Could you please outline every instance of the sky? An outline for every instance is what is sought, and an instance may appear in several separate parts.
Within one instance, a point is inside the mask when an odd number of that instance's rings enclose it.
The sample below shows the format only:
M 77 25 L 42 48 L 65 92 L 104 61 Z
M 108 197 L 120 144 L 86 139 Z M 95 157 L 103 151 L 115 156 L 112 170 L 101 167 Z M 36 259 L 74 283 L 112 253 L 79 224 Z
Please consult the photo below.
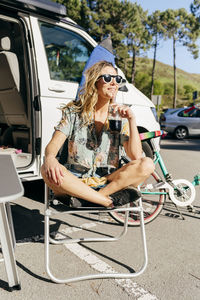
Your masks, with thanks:
M 132 0 L 132 2 L 136 2 L 142 6 L 143 10 L 148 10 L 148 14 L 150 14 L 156 10 L 164 11 L 167 9 L 172 9 L 185 8 L 190 13 L 190 5 L 192 2 L 192 0 Z M 193 59 L 192 55 L 187 49 L 187 48 L 180 45 L 177 46 L 176 51 L 176 66 L 181 69 L 187 72 L 192 73 L 196 73 L 200 74 L 200 39 L 198 40 L 199 50 L 199 58 Z M 172 40 L 165 41 L 161 42 L 158 48 L 157 53 L 157 60 L 170 65 L 173 66 L 173 55 Z M 149 58 L 153 58 L 153 51 L 151 50 L 146 53 Z

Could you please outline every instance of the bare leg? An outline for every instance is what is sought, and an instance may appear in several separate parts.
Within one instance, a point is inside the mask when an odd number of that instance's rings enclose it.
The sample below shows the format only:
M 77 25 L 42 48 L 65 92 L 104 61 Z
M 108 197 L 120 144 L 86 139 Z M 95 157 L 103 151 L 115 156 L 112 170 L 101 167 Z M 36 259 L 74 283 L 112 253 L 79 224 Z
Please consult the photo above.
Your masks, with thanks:
M 91 202 L 99 204 L 106 207 L 112 205 L 112 201 L 109 197 L 102 194 L 94 190 L 88 186 L 79 179 L 65 168 L 66 167 L 62 166 L 64 175 L 64 177 L 63 181 L 61 185 L 57 185 L 49 181 L 44 171 L 44 167 L 42 165 L 41 169 L 41 173 L 45 182 L 53 191 L 56 195 L 64 195 L 68 194 L 72 196 L 78 197 Z
M 131 185 L 135 186 L 136 187 L 147 179 L 154 170 L 156 168 L 155 167 L 153 162 L 151 158 L 145 157 L 138 160 L 135 160 L 130 162 L 123 166 L 119 169 L 106 177 L 110 183 L 103 188 L 98 192 L 106 196 L 108 196 Z

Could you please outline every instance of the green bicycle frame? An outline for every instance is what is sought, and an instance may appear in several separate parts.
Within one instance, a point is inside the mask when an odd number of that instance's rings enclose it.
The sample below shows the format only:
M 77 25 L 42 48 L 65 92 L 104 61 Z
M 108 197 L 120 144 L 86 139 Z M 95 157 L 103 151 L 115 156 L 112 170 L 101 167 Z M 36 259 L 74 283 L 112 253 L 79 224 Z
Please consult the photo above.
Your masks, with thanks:
M 155 155 L 154 164 L 156 165 L 158 163 L 164 177 L 166 178 L 169 174 L 162 158 L 159 152 L 157 151 L 156 150 Z M 143 192 L 141 189 L 141 193 L 144 194 L 161 195 L 167 195 L 168 193 L 164 191 L 162 192 L 155 192 L 155 191 L 153 192 L 145 190 Z
M 167 179 L 168 176 L 170 176 L 165 165 L 163 160 L 162 157 L 158 151 L 156 151 L 155 154 L 154 164 L 156 165 L 159 164 L 159 166 L 165 179 Z M 161 195 L 166 195 L 169 193 L 162 191 L 164 192 L 152 192 L 148 190 L 144 191 L 141 190 L 141 193 L 144 194 Z M 200 185 L 200 174 L 198 174 L 194 176 L 194 181 L 193 179 L 192 183 L 194 186 Z

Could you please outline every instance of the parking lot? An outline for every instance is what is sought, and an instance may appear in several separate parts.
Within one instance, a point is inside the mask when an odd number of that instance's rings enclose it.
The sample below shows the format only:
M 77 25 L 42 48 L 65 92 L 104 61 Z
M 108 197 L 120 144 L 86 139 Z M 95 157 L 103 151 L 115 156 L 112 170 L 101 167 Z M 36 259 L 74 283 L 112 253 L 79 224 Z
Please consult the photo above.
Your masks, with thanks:
M 17 263 L 22 289 L 11 293 L 7 291 L 7 280 L 2 263 L 0 270 L 0 299 L 7 299 L 77 299 L 138 299 L 142 300 L 157 299 L 175 299 L 196 300 L 200 298 L 199 244 L 200 246 L 199 224 L 200 214 L 189 213 L 185 208 L 180 209 L 186 220 L 181 220 L 174 205 L 168 201 L 159 217 L 151 223 L 145 226 L 146 230 L 149 261 L 147 269 L 141 276 L 131 280 L 118 280 L 108 279 L 87 281 L 68 284 L 56 284 L 51 282 L 46 275 L 44 265 L 43 224 L 43 182 L 24 183 L 25 195 L 12 205 L 13 215 L 17 241 L 16 254 Z M 62 278 L 75 274 L 86 274 L 90 272 L 94 273 L 108 271 L 131 272 L 138 269 L 142 261 L 140 238 L 140 228 L 129 228 L 127 235 L 119 242 L 111 243 L 85 244 L 65 246 L 51 246 L 52 266 L 57 274 Z M 161 152 L 168 169 L 176 179 L 181 178 L 192 180 L 194 175 L 200 172 L 199 156 L 200 146 L 200 139 L 191 139 L 179 141 L 167 137 L 161 141 Z M 92 214 L 84 216 L 74 215 L 61 220 L 57 218 L 52 222 L 51 227 L 52 232 L 58 232 L 66 234 L 70 237 L 76 237 L 82 235 L 88 236 L 92 234 L 103 235 L 114 235 L 120 232 L 121 226 L 108 215 L 99 216 Z M 197 195 L 195 202 L 195 207 L 200 210 L 200 187 L 196 187 Z

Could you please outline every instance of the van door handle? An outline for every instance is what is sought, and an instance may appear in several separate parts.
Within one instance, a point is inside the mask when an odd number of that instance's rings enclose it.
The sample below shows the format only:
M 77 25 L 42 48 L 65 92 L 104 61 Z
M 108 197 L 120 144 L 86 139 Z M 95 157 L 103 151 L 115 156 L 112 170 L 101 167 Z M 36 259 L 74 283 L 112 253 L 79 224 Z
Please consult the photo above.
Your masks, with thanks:
M 54 85 L 49 87 L 48 86 L 48 90 L 60 93 L 63 92 L 65 92 L 67 90 L 62 87 L 64 86 L 58 85 Z

